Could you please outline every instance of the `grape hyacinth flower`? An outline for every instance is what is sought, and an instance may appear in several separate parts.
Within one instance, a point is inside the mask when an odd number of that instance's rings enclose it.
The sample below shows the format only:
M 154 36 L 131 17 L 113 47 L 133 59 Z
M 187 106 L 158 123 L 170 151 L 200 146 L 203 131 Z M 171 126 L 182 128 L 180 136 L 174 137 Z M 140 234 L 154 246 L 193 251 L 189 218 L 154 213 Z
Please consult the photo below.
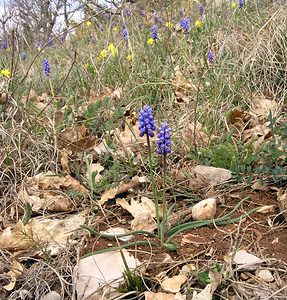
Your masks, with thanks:
M 239 8 L 242 9 L 244 5 L 244 0 L 239 0 L 238 5 L 239 3 Z
M 139 30 L 141 30 L 143 28 L 143 24 L 140 22 L 139 21 L 137 25 Z
M 122 33 L 123 38 L 127 41 L 128 39 L 128 32 L 126 26 L 124 26 Z
M 158 154 L 162 155 L 166 155 L 166 154 L 171 152 L 171 145 L 170 134 L 172 129 L 169 127 L 168 127 L 167 123 L 162 123 L 161 127 L 159 129 L 157 144 L 158 146 Z
M 154 121 L 154 118 L 152 108 L 147 105 L 146 104 L 140 112 L 139 123 L 140 137 L 142 137 L 145 135 L 147 135 L 147 137 L 154 137 L 154 131 L 156 128 Z
M 204 5 L 201 3 L 199 7 L 200 14 L 203 14 L 204 12 Z
M 207 56 L 208 60 L 209 63 L 212 64 L 214 63 L 214 54 L 212 50 L 210 49 Z
M 155 23 L 152 27 L 151 37 L 153 40 L 157 40 L 158 38 L 158 28 L 156 24 Z
M 26 52 L 24 50 L 22 53 L 22 59 L 23 61 L 26 60 Z
M 50 65 L 47 59 L 45 58 L 44 57 L 43 66 L 43 71 L 46 76 L 49 77 L 50 73 Z
M 3 40 L 5 41 L 2 41 L 2 49 L 6 50 L 8 47 L 7 41 Z
M 154 23 L 158 23 L 159 22 L 159 18 L 157 14 L 155 12 L 154 15 Z
M 190 27 L 189 23 L 189 19 L 185 18 L 184 18 L 180 20 L 180 25 L 186 35 L 188 32 Z

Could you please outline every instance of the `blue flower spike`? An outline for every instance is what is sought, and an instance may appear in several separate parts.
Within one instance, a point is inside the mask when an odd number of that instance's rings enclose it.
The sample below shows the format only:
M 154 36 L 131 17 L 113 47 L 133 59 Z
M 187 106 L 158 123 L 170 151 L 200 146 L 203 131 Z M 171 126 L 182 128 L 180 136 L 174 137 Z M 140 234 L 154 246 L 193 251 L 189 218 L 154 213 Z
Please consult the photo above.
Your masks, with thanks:
M 44 57 L 43 66 L 43 71 L 46 76 L 49 77 L 50 73 L 50 65 L 47 59 L 45 58 Z
M 167 123 L 162 123 L 161 127 L 159 129 L 157 144 L 158 146 L 158 154 L 163 155 L 165 155 L 171 152 L 171 136 L 170 136 L 172 129 L 169 127 L 168 127 Z
M 154 120 L 153 111 L 148 105 L 145 105 L 141 111 L 140 112 L 139 123 L 140 137 L 142 137 L 145 135 L 147 135 L 149 137 L 154 137 L 154 132 L 156 128 Z

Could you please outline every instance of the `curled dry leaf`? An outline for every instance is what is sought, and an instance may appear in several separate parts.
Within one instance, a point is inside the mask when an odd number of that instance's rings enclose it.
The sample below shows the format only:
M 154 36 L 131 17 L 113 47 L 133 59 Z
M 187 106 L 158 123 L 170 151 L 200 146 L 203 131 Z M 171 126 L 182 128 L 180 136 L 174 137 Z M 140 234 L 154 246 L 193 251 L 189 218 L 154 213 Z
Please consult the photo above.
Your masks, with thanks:
M 103 176 L 99 173 L 101 172 L 105 169 L 104 168 L 101 164 L 97 163 L 91 163 L 87 172 L 86 175 L 89 180 L 91 180 L 93 173 L 96 172 L 96 176 L 94 178 L 94 183 L 96 183 L 100 181 L 102 177 Z
M 19 261 L 13 260 L 11 268 L 11 270 L 7 272 L 5 277 L 11 278 L 10 279 L 10 283 L 1 287 L 7 291 L 12 291 L 14 288 L 18 277 L 19 278 L 22 274 L 23 270 L 23 266 L 18 262 Z
M 257 116 L 261 119 L 266 120 L 271 112 L 272 116 L 278 115 L 281 106 L 277 101 L 268 99 L 263 95 L 257 95 L 251 99 L 251 113 Z
M 236 252 L 233 258 L 234 263 L 237 265 L 237 269 L 240 270 L 254 270 L 258 269 L 263 261 L 259 258 L 254 255 L 251 254 L 244 250 L 240 250 Z M 232 252 L 231 254 L 228 256 L 232 256 Z
M 186 126 L 186 123 L 182 131 L 181 136 L 182 134 L 182 139 L 187 146 L 193 145 L 195 144 L 199 146 L 207 147 L 209 143 L 210 138 L 208 136 L 205 132 L 205 130 L 200 122 L 196 123 L 196 126 L 193 122 L 187 125 L 189 126 Z
M 170 278 L 165 279 L 161 284 L 161 286 L 164 290 L 169 292 L 176 293 L 180 291 L 182 284 L 183 284 L 187 281 L 187 277 L 183 274 L 179 274 L 181 275 L 177 275 Z
M 60 160 L 62 172 L 65 173 L 70 174 L 70 169 L 68 163 L 68 151 L 65 149 L 67 148 L 63 148 L 60 152 Z
M 136 215 L 134 219 L 131 223 L 131 229 L 134 231 L 142 230 L 144 231 L 153 232 L 157 227 L 157 225 L 153 217 L 149 213 L 145 212 Z
M 72 232 L 85 223 L 85 217 L 79 214 L 75 214 L 64 219 L 44 219 L 32 218 L 28 224 L 24 225 L 20 220 L 12 230 L 11 227 L 6 228 L 2 233 L 0 241 L 0 249 L 10 250 L 14 251 L 21 250 L 27 250 L 44 249 L 50 252 L 51 255 L 56 255 L 62 251 L 66 246 L 70 236 L 74 233 Z
M 145 137 L 140 137 L 139 133 L 140 134 L 138 126 L 138 121 L 137 123 L 133 125 L 131 121 L 126 121 L 125 127 L 123 131 L 121 131 L 118 129 L 115 130 L 114 135 L 115 142 L 121 150 L 122 151 L 118 151 L 119 154 L 124 154 L 124 156 L 126 156 L 130 153 L 131 153 L 135 150 L 139 143 L 143 144 L 147 142 L 146 141 Z
M 89 191 L 83 186 L 75 179 L 69 175 L 63 176 L 59 176 L 51 172 L 41 173 L 33 177 L 29 177 L 25 179 L 22 188 L 18 194 L 19 198 L 28 203 L 31 204 L 33 211 L 37 211 L 41 209 L 45 209 L 56 212 L 63 211 L 68 211 L 72 208 L 72 204 L 68 196 L 63 193 L 63 189 L 72 190 L 72 191 L 84 194 L 88 194 Z
M 282 188 L 281 187 L 277 193 L 277 198 L 279 205 L 280 212 L 282 213 L 286 221 L 287 219 L 287 195 L 286 190 L 285 190 Z
M 129 183 L 123 183 L 118 186 L 119 187 L 109 189 L 103 193 L 100 200 L 99 201 L 100 204 L 104 204 L 107 201 L 111 199 L 114 199 L 116 196 L 126 192 L 133 188 L 137 187 L 141 183 L 147 182 L 147 178 L 145 177 L 140 177 L 136 175 L 136 176 L 133 177 Z
M 221 282 L 222 275 L 217 271 L 215 270 L 211 270 L 210 269 L 209 274 L 210 283 L 206 285 L 206 286 L 199 294 L 195 294 L 192 299 L 193 300 L 212 300 L 214 291 L 215 291 Z
M 260 207 L 257 211 L 258 213 L 265 214 L 274 213 L 275 211 L 276 206 L 274 205 L 267 205 Z
M 154 219 L 156 216 L 156 211 L 154 202 L 150 199 L 146 197 L 141 197 L 141 201 L 136 201 L 136 200 L 132 198 L 130 204 L 124 199 L 118 199 L 117 198 L 116 203 L 125 209 L 129 212 L 130 212 L 133 217 L 135 217 L 139 214 L 146 213 L 150 214 Z
M 131 214 L 134 218 L 135 219 L 131 222 L 131 226 L 132 230 L 143 230 L 151 232 L 153 232 L 157 227 L 156 223 L 154 219 L 156 216 L 155 204 L 152 200 L 146 197 L 142 197 L 140 202 L 135 200 L 132 197 L 130 205 L 125 199 L 117 199 L 116 202 L 118 204 L 131 213 Z
M 175 294 L 170 294 L 159 292 L 158 293 L 152 292 L 146 292 L 144 293 L 145 297 L 145 300 L 185 300 L 186 298 L 186 296 L 179 293 Z

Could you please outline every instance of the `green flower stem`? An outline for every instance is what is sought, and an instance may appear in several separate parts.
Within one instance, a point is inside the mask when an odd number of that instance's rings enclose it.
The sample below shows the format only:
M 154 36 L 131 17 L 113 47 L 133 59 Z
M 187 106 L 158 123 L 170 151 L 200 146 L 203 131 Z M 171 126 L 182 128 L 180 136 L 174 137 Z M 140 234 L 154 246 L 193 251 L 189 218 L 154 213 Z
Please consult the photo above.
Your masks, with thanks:
M 90 253 L 87 254 L 81 257 L 81 258 L 85 258 L 94 255 L 109 252 L 118 250 L 131 247 L 134 246 L 158 246 L 156 243 L 147 241 L 139 241 L 135 242 L 129 243 L 122 245 L 105 249 L 103 249 Z
M 86 225 L 81 225 L 80 227 L 87 230 L 91 233 L 95 235 L 100 236 L 105 238 L 118 237 L 116 238 L 124 237 L 132 235 L 138 235 L 142 234 L 154 238 L 158 236 L 153 233 L 145 231 L 134 231 L 127 233 L 122 234 L 118 234 L 112 235 L 114 234 L 108 234 L 102 233 L 98 231 L 97 231 L 90 227 Z
M 161 231 L 160 220 L 159 209 L 159 205 L 157 193 L 157 189 L 155 184 L 154 177 L 152 161 L 151 151 L 150 138 L 148 134 L 147 136 L 148 154 L 149 163 L 151 179 L 153 195 L 155 204 L 156 216 L 157 225 L 158 231 L 158 237 L 161 238 Z
M 161 227 L 160 236 L 161 246 L 163 246 L 166 232 L 167 230 L 167 214 L 166 195 L 166 180 L 167 162 L 167 157 L 166 152 L 163 156 L 163 189 L 162 196 L 163 214 Z
M 55 96 L 53 87 L 52 82 L 50 77 L 49 79 L 49 84 L 52 97 L 54 97 Z

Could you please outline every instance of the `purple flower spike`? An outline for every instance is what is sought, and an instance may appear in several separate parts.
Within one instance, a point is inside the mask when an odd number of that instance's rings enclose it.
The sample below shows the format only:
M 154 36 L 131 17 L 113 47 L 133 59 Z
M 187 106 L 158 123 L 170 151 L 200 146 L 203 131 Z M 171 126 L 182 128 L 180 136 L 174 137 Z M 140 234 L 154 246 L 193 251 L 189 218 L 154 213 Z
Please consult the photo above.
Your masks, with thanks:
M 145 135 L 149 136 L 150 137 L 154 137 L 154 131 L 156 128 L 154 121 L 154 118 L 152 108 L 148 107 L 150 106 L 145 105 L 141 111 L 140 113 L 139 122 L 140 137 L 142 137 Z
M 184 18 L 180 20 L 180 25 L 186 35 L 188 32 L 190 27 L 189 20 L 190 19 Z
M 44 57 L 43 66 L 43 71 L 46 76 L 49 77 L 50 73 L 50 65 L 47 59 L 45 58 Z
M 207 56 L 208 60 L 208 61 L 210 64 L 214 63 L 214 54 L 212 50 L 210 49 Z
M 168 127 L 167 123 L 162 123 L 161 127 L 159 129 L 157 144 L 158 146 L 158 154 L 163 155 L 165 155 L 171 152 L 171 138 L 170 134 L 172 129 L 169 127 Z
M 239 0 L 239 8 L 242 9 L 244 5 L 244 0 Z
M 203 14 L 204 12 L 204 5 L 201 3 L 199 7 L 200 14 Z
M 22 59 L 23 61 L 26 60 L 26 52 L 24 50 L 22 53 Z
M 122 33 L 123 38 L 127 41 L 128 39 L 128 32 L 126 27 L 124 26 Z
M 157 25 L 154 24 L 152 27 L 151 37 L 153 40 L 157 40 L 158 38 L 158 29 Z

